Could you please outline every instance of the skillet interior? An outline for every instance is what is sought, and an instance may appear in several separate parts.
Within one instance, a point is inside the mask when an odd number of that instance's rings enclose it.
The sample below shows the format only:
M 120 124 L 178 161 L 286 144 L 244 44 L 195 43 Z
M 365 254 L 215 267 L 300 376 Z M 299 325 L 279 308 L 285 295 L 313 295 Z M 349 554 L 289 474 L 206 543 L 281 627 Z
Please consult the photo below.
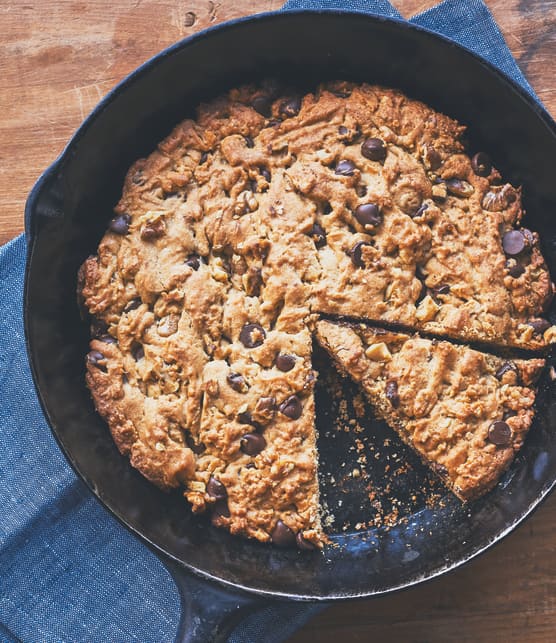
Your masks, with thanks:
M 124 173 L 133 160 L 149 152 L 177 121 L 192 114 L 200 100 L 220 94 L 230 86 L 271 76 L 310 87 L 327 78 L 363 80 L 395 87 L 470 125 L 471 149 L 486 149 L 507 179 L 524 186 L 528 226 L 543 233 L 543 249 L 552 273 L 556 276 L 556 223 L 551 211 L 556 205 L 556 188 L 550 161 L 556 157 L 556 129 L 550 119 L 491 68 L 451 43 L 405 23 L 344 13 L 294 12 L 242 20 L 204 33 L 176 46 L 152 60 L 101 103 L 30 198 L 25 216 L 31 236 L 25 299 L 26 330 L 31 363 L 41 401 L 56 436 L 73 466 L 104 504 L 128 526 L 170 556 L 202 574 L 253 591 L 297 598 L 332 599 L 375 594 L 418 582 L 460 564 L 501 537 L 544 497 L 556 480 L 556 393 L 545 379 L 536 419 L 525 447 L 499 486 L 484 498 L 464 508 L 447 493 L 442 503 L 426 508 L 424 498 L 406 507 L 409 521 L 387 531 L 374 528 L 336 533 L 325 554 L 282 550 L 227 535 L 192 515 L 179 495 L 165 495 L 149 484 L 118 454 L 105 425 L 96 414 L 84 382 L 84 355 L 87 350 L 87 328 L 80 320 L 75 301 L 76 271 L 86 255 L 94 252 L 120 193 Z M 322 436 L 321 443 L 323 465 L 341 473 L 345 445 Z M 342 496 L 345 508 L 361 502 L 360 489 L 325 488 L 332 506 Z M 322 431 L 332 423 L 326 411 L 320 417 Z M 342 517 L 353 518 L 361 510 Z M 409 490 L 401 484 L 402 495 Z

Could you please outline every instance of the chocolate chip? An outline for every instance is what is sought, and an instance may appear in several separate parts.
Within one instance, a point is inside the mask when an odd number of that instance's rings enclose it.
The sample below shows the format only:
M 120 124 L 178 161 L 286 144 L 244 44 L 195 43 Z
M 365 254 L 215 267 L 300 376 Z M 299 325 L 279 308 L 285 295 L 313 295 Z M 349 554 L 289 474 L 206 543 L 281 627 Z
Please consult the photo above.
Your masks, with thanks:
M 338 162 L 335 168 L 335 174 L 345 176 L 352 176 L 354 173 L 356 168 L 355 164 L 351 161 L 346 159 L 343 159 Z
M 254 148 L 254 141 L 252 137 L 247 135 L 243 137 L 244 138 L 247 148 Z
M 268 118 L 271 114 L 272 101 L 270 97 L 266 95 L 260 95 L 253 98 L 251 105 L 258 113 Z
M 302 413 L 302 405 L 300 399 L 295 395 L 293 395 L 288 398 L 279 406 L 279 410 L 282 414 L 291 419 L 294 420 L 298 419 Z
M 195 272 L 199 269 L 200 265 L 200 259 L 198 255 L 192 254 L 190 255 L 189 255 L 185 261 L 185 264 L 192 268 Z
M 92 337 L 99 337 L 106 334 L 108 330 L 108 326 L 106 322 L 102 320 L 96 318 L 92 318 L 90 328 L 90 332 Z
M 129 230 L 129 225 L 131 221 L 130 215 L 126 214 L 121 215 L 117 216 L 111 220 L 109 226 L 109 230 L 114 233 L 120 235 L 124 235 L 128 234 Z
M 296 360 L 294 356 L 289 354 L 278 354 L 275 359 L 275 364 L 278 369 L 283 372 L 287 372 L 291 370 L 295 366 Z
M 509 372 L 512 371 L 516 373 L 516 376 L 518 376 L 518 371 L 517 367 L 514 363 L 510 362 L 504 362 L 498 369 L 495 374 L 496 379 L 501 381 L 504 375 Z
M 96 350 L 93 350 L 88 353 L 87 358 L 88 363 L 89 363 L 94 366 L 99 366 L 101 362 L 104 362 L 106 358 L 105 357 L 101 352 Z
M 362 250 L 364 246 L 371 246 L 371 243 L 361 241 L 356 243 L 350 251 L 350 255 L 352 262 L 356 267 L 362 268 L 366 267 L 362 257 Z
M 509 256 L 516 256 L 523 252 L 528 247 L 525 235 L 520 230 L 512 230 L 504 233 L 502 240 L 503 251 Z
M 157 221 L 146 225 L 142 229 L 140 234 L 142 240 L 151 242 L 156 240 L 163 236 L 165 232 L 165 224 L 161 219 Z
M 231 388 L 238 392 L 244 393 L 247 389 L 247 385 L 243 376 L 239 374 L 234 372 L 230 372 L 227 376 L 227 382 Z
M 320 248 L 326 245 L 327 241 L 326 240 L 326 233 L 324 229 L 318 223 L 314 223 L 310 233 L 316 247 L 316 248 Z
M 278 520 L 271 534 L 272 542 L 276 545 L 280 547 L 286 547 L 294 545 L 296 541 L 295 534 L 282 520 Z
M 316 547 L 313 543 L 309 541 L 304 538 L 302 532 L 298 532 L 296 535 L 296 541 L 297 547 L 301 550 L 312 550 L 316 549 Z
M 244 325 L 240 333 L 239 339 L 246 348 L 252 348 L 257 347 L 263 344 L 266 337 L 266 332 L 258 323 L 249 323 Z
M 262 168 L 259 168 L 260 173 L 267 182 L 270 182 L 271 180 L 271 175 L 270 171 L 266 168 L 264 167 L 260 167 Z
M 537 319 L 528 320 L 527 324 L 533 328 L 534 334 L 542 335 L 551 325 L 550 322 L 544 319 L 539 318 Z
M 301 97 L 292 97 L 281 102 L 279 108 L 279 113 L 281 117 L 286 118 L 290 118 L 296 116 L 299 112 L 301 108 Z
M 325 202 L 322 206 L 322 214 L 325 215 L 332 213 L 332 207 L 330 203 L 329 202 Z
M 480 152 L 474 155 L 471 160 L 471 164 L 472 168 L 476 175 L 483 177 L 489 176 L 492 170 L 492 164 L 490 159 L 486 153 Z
M 428 204 L 426 203 L 422 203 L 418 209 L 412 214 L 409 215 L 413 218 L 421 216 L 428 208 Z
M 472 185 L 466 181 L 458 178 L 453 178 L 446 181 L 446 186 L 449 193 L 456 196 L 464 198 L 470 196 L 475 191 Z
M 386 382 L 385 393 L 386 397 L 394 408 L 399 408 L 400 401 L 397 382 L 394 380 L 389 380 Z
M 227 500 L 221 499 L 223 500 L 217 500 L 212 506 L 212 517 L 216 519 L 220 517 L 224 517 L 226 518 L 230 517 L 230 513 L 228 505 Z
M 109 334 L 105 334 L 99 337 L 99 341 L 109 344 L 113 344 L 117 343 L 117 339 Z
M 205 163 L 208 158 L 208 152 L 204 151 L 205 152 L 202 152 L 199 162 L 200 165 Z
M 505 446 L 509 444 L 511 440 L 512 432 L 510 426 L 506 422 L 502 421 L 497 421 L 492 423 L 489 429 L 488 433 L 488 437 L 490 442 L 498 446 Z
M 364 157 L 370 160 L 375 161 L 384 161 L 386 157 L 387 151 L 384 143 L 381 139 L 377 138 L 367 138 L 361 146 L 361 152 Z
M 525 267 L 519 263 L 514 263 L 516 264 L 512 265 L 508 268 L 509 275 L 514 278 L 519 278 L 525 271 Z
M 265 448 L 267 444 L 265 438 L 261 434 L 255 433 L 249 433 L 244 435 L 241 439 L 240 444 L 241 451 L 247 455 L 254 456 L 258 454 Z
M 344 136 L 349 133 L 347 132 L 350 131 L 346 127 L 342 125 L 343 126 L 339 126 L 338 131 L 338 132 L 340 136 Z
M 206 489 L 208 495 L 213 499 L 218 500 L 222 500 L 227 498 L 227 492 L 224 484 L 214 477 L 212 475 L 209 479 Z
M 206 450 L 206 446 L 202 442 L 196 443 L 190 433 L 186 431 L 185 434 L 185 440 L 187 445 L 196 455 L 200 455 Z
M 365 203 L 367 204 L 362 204 L 357 207 L 354 213 L 356 220 L 363 226 L 379 226 L 383 219 L 382 214 L 377 204 L 373 203 Z
M 355 190 L 358 197 L 362 198 L 366 196 L 368 191 L 366 186 L 362 184 L 361 184 L 357 186 L 356 186 Z
M 136 309 L 140 306 L 142 302 L 141 298 L 134 298 L 128 302 L 124 308 L 123 312 L 127 313 Z
M 135 360 L 138 361 L 143 358 L 145 354 L 143 346 L 140 344 L 135 344 L 132 346 L 131 353 L 132 355 Z
M 245 411 L 243 412 L 238 414 L 237 418 L 238 422 L 242 423 L 243 424 L 254 425 L 251 413 L 249 411 Z

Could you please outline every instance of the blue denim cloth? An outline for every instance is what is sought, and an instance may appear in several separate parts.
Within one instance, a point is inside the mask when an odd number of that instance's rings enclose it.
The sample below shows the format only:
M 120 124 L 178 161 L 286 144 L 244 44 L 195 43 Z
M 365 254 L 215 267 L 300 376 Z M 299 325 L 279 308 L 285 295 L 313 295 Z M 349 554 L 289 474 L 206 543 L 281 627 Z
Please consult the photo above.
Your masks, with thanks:
M 0 424 L 3 439 L 0 453 L 0 640 L 44 643 L 74 641 L 122 643 L 132 641 L 159 643 L 173 640 L 179 620 L 179 596 L 173 581 L 161 563 L 97 503 L 63 458 L 46 424 L 35 395 L 26 358 L 22 321 L 22 301 L 25 248 L 24 238 L 20 236 L 0 249 Z M 489 11 L 480 0 L 447 0 L 440 5 L 413 18 L 412 22 L 443 34 L 483 56 L 534 94 L 513 59 Z M 266 608 L 252 615 L 236 628 L 230 640 L 236 643 L 283 641 L 323 607 L 304 604 L 284 604 Z M 386 0 L 289 0 L 283 8 L 349 9 L 400 18 L 399 14 Z

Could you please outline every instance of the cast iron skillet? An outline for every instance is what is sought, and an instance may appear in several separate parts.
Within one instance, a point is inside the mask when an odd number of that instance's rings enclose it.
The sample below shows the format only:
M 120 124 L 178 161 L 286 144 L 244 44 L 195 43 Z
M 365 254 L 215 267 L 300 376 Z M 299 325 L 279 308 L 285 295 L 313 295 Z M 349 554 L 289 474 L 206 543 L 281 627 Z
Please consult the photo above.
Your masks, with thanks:
M 500 540 L 530 513 L 550 491 L 556 480 L 555 398 L 547 379 L 542 388 L 536 420 L 521 454 L 495 490 L 477 502 L 464 507 L 446 492 L 441 502 L 427 503 L 424 497 L 406 506 L 407 520 L 390 529 L 342 530 L 339 525 L 368 511 L 360 488 L 323 483 L 325 499 L 339 512 L 332 543 L 323 553 L 280 549 L 233 537 L 192 516 L 180 496 L 162 493 L 136 473 L 118 453 L 84 386 L 84 356 L 87 351 L 87 327 L 80 319 L 75 301 L 76 273 L 83 259 L 94 251 L 117 201 L 126 169 L 137 158 L 148 153 L 180 119 L 193 114 L 196 104 L 237 84 L 275 76 L 308 87 L 328 78 L 363 80 L 395 87 L 471 125 L 469 135 L 471 150 L 488 150 L 506 178 L 524 187 L 528 226 L 542 232 L 543 248 L 552 273 L 556 275 L 556 247 L 554 159 L 556 155 L 556 126 L 547 113 L 517 86 L 475 55 L 432 33 L 400 21 L 338 11 L 322 12 L 303 11 L 260 15 L 215 27 L 168 48 L 137 70 L 104 99 L 82 125 L 59 158 L 39 180 L 28 198 L 25 216 L 29 247 L 24 310 L 28 352 L 35 382 L 46 417 L 69 462 L 105 507 L 155 551 L 176 577 L 184 598 L 180 637 L 192 641 L 206 641 L 226 631 L 241 608 L 252 609 L 257 601 L 272 599 L 324 601 L 371 596 L 407 587 L 451 570 Z M 345 479 L 346 444 L 325 435 L 331 424 L 333 408 L 320 412 L 322 469 L 336 472 L 335 480 Z M 414 476 L 397 482 L 401 496 L 423 475 L 416 464 Z M 386 474 L 387 451 L 376 461 L 377 485 Z M 386 430 L 370 421 L 370 434 Z

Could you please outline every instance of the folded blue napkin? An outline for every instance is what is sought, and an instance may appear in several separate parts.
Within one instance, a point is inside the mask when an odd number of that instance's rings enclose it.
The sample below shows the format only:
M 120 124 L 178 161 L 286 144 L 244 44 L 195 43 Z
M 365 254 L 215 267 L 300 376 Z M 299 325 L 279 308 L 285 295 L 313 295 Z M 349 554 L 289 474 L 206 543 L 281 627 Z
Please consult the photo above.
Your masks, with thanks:
M 158 559 L 102 508 L 72 471 L 59 450 L 44 419 L 35 394 L 26 358 L 22 320 L 22 299 L 26 241 L 20 236 L 0 249 L 0 424 L 2 435 L 0 454 L 0 640 L 44 643 L 74 641 L 125 643 L 132 641 L 159 643 L 172 641 L 177 633 L 180 605 L 178 592 L 170 575 Z M 481 55 L 534 94 L 511 55 L 491 14 L 480 0 L 447 0 L 441 4 L 413 18 L 411 22 L 441 33 Z M 234 643 L 283 641 L 321 609 L 318 605 L 284 603 L 271 605 L 252 614 L 236 628 L 229 640 Z M 282 9 L 345 9 L 400 18 L 400 14 L 385 0 L 289 0 Z

